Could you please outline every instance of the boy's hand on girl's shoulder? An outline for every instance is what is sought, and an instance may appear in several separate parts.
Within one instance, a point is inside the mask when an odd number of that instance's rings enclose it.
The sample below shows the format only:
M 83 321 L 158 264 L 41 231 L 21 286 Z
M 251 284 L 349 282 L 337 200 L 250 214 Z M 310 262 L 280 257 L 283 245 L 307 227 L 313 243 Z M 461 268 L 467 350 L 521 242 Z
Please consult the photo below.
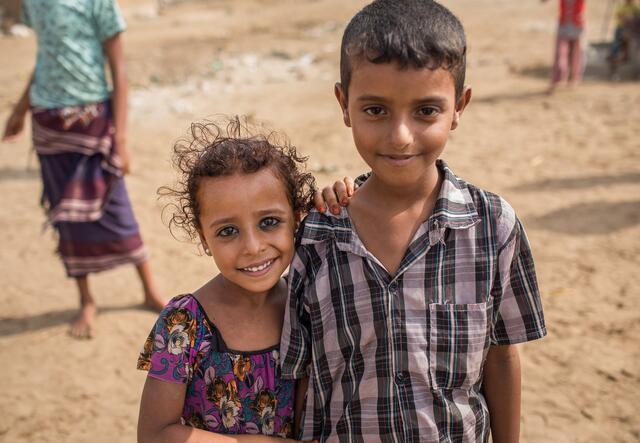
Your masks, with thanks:
M 340 214 L 340 206 L 345 207 L 349 205 L 349 201 L 356 191 L 358 187 L 354 182 L 353 178 L 346 176 L 342 180 L 338 180 L 331 186 L 326 186 L 320 191 L 316 191 L 314 198 L 314 207 L 320 212 L 325 213 L 328 209 L 332 214 L 336 215 Z

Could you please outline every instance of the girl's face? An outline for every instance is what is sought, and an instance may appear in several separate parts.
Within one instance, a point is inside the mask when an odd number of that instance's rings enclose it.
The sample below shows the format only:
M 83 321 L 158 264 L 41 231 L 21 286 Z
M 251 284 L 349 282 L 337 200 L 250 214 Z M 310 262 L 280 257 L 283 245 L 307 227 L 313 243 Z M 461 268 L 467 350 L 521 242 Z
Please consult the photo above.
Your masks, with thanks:
M 197 197 L 200 208 L 200 237 L 204 247 L 208 247 L 219 270 L 225 280 L 240 289 L 251 293 L 262 294 L 267 292 L 276 285 L 292 259 L 294 251 L 294 234 L 296 222 L 292 207 L 287 197 L 284 185 L 274 174 L 270 168 L 264 168 L 256 173 L 206 178 L 200 182 Z

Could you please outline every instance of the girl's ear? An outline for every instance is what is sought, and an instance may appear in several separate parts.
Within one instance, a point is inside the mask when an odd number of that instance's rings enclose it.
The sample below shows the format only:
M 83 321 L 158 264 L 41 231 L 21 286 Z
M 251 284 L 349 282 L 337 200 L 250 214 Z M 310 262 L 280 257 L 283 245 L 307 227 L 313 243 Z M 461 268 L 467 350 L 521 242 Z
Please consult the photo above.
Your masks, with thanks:
M 469 103 L 471 99 L 472 95 L 472 91 L 470 86 L 465 85 L 462 93 L 456 104 L 456 106 L 453 118 L 451 125 L 451 130 L 456 129 L 459 123 L 461 115 Z
M 212 254 L 211 251 L 208 246 L 206 240 L 200 230 L 198 228 L 198 235 L 205 254 L 209 256 L 213 255 Z
M 341 83 L 337 82 L 334 87 L 334 93 L 342 111 L 343 119 L 344 124 L 348 127 L 352 127 L 351 126 L 350 120 L 348 112 L 348 101 L 345 92 L 342 87 Z

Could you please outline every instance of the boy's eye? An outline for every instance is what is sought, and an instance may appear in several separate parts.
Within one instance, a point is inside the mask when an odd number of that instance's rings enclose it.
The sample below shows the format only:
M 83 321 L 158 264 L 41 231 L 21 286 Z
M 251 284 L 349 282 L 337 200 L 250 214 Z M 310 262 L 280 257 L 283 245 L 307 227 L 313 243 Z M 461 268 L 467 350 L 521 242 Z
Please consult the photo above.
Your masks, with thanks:
M 371 116 L 379 116 L 384 114 L 384 108 L 380 106 L 371 106 L 364 109 L 364 112 Z
M 238 231 L 236 227 L 230 226 L 228 226 L 223 228 L 218 231 L 217 236 L 222 237 L 229 237 L 235 235 L 237 235 Z
M 265 229 L 273 228 L 281 223 L 281 220 L 278 219 L 274 217 L 266 217 L 260 221 L 260 228 Z
M 429 117 L 436 115 L 439 111 L 438 108 L 431 106 L 424 106 L 420 108 L 419 107 L 418 113 L 420 116 L 424 116 Z

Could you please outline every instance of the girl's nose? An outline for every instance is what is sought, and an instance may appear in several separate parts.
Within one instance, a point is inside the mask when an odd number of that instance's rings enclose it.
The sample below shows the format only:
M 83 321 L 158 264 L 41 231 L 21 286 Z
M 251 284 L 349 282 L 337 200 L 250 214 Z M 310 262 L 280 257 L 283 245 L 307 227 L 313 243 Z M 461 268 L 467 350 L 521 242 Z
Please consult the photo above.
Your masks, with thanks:
M 263 243 L 262 243 L 260 235 L 254 232 L 248 232 L 245 236 L 244 246 L 245 252 L 251 255 L 255 255 L 261 252 L 263 247 Z

